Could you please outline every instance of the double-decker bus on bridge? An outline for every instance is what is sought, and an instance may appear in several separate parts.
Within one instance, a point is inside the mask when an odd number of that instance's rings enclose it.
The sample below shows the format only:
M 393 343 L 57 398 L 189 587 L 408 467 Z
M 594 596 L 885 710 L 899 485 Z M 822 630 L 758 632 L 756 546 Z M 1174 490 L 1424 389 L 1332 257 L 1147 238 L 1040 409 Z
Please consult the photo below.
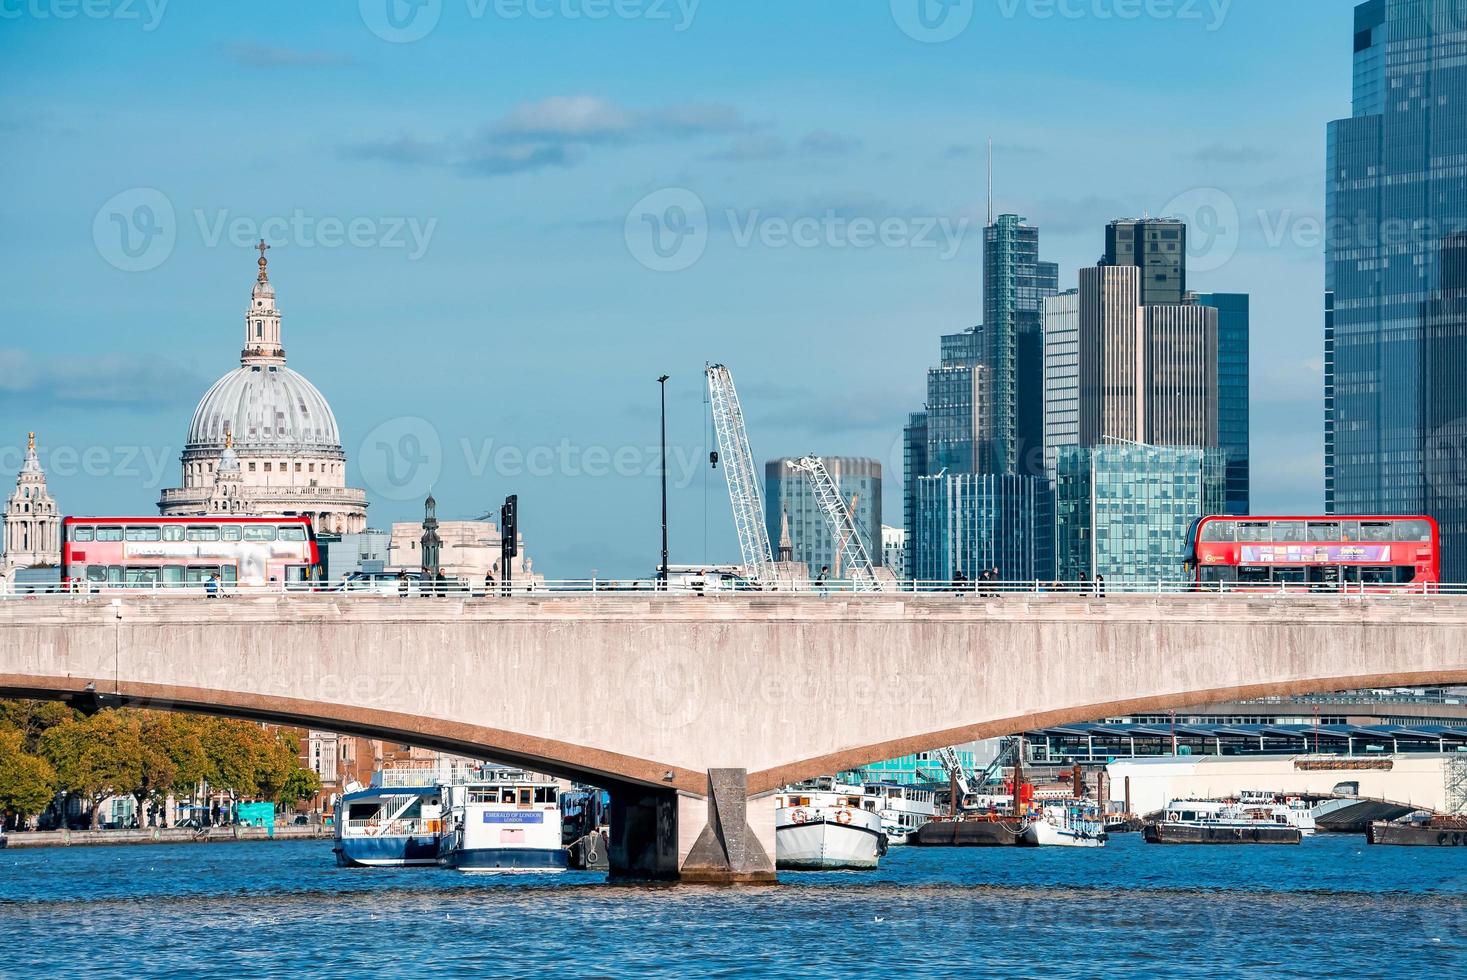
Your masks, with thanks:
M 1186 563 L 1199 588 L 1239 589 L 1292 587 L 1316 591 L 1344 589 L 1431 591 L 1440 583 L 1440 540 L 1437 522 L 1429 516 L 1207 516 L 1194 521 L 1187 538 Z

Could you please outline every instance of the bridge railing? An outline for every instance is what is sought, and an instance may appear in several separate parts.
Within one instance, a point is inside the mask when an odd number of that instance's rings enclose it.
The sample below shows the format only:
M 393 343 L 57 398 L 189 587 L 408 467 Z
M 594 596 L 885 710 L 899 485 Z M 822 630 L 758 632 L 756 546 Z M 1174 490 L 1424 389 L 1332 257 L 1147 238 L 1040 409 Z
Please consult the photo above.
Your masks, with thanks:
M 1124 597 L 1239 597 L 1378 598 L 1467 597 L 1467 584 L 1409 583 L 1404 584 L 1346 583 L 1202 583 L 1172 580 L 1118 581 L 924 581 L 794 580 L 767 587 L 744 579 L 708 579 L 662 583 L 654 579 L 572 579 L 474 585 L 455 580 L 435 584 L 414 582 L 408 591 L 392 587 L 359 588 L 339 583 L 276 583 L 258 586 L 222 585 L 212 591 L 200 585 L 110 585 L 98 583 L 74 583 L 67 585 L 0 587 L 0 600 L 92 601 L 122 597 L 171 598 L 213 601 L 256 596 L 281 596 L 304 599 L 393 600 L 455 599 L 492 601 L 529 598 L 647 596 L 716 598 L 722 596 L 787 595 L 826 597 L 866 595 L 906 595 L 950 598 L 956 601 L 1014 599 L 1094 600 Z

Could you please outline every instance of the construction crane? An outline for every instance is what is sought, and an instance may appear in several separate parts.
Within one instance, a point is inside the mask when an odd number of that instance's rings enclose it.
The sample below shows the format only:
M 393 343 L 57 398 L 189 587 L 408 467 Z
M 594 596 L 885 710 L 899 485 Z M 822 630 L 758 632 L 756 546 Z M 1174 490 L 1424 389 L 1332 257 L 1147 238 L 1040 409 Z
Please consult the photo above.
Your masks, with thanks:
M 855 522 L 853 514 L 820 456 L 808 455 L 788 463 L 791 468 L 805 472 L 810 478 L 816 501 L 824 515 L 836 547 L 835 566 L 847 568 L 854 590 L 859 591 L 874 591 L 879 589 L 873 562 L 863 537 Z
M 935 754 L 949 776 L 954 782 L 960 794 L 965 797 L 971 793 L 971 786 L 954 747 L 946 747 L 936 750 Z
M 706 369 L 713 423 L 727 481 L 734 519 L 746 575 L 764 586 L 773 587 L 776 582 L 774 558 L 765 518 L 761 489 L 739 399 L 729 369 L 721 364 L 711 364 Z

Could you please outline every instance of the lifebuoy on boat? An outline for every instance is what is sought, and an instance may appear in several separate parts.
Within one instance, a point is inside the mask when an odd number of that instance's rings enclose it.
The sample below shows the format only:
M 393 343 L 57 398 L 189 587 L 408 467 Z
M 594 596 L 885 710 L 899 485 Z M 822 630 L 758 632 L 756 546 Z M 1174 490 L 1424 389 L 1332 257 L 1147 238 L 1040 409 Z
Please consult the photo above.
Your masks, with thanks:
M 849 825 L 852 819 L 850 811 L 846 809 L 842 809 L 837 812 L 836 820 L 840 825 Z
M 803 824 L 808 822 L 809 817 L 807 812 L 802 809 L 797 809 L 792 812 L 791 817 L 792 822 L 796 824 Z

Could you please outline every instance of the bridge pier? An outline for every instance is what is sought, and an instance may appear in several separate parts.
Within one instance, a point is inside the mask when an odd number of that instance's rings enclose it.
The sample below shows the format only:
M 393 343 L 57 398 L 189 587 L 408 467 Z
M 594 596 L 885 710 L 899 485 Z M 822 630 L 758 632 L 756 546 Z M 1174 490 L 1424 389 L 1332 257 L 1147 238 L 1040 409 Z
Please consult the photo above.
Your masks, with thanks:
M 773 796 L 748 800 L 745 769 L 720 769 L 708 771 L 708 797 L 701 798 L 665 790 L 629 786 L 611 790 L 611 839 L 608 846 L 612 880 L 657 880 L 712 884 L 764 884 L 776 882 Z

